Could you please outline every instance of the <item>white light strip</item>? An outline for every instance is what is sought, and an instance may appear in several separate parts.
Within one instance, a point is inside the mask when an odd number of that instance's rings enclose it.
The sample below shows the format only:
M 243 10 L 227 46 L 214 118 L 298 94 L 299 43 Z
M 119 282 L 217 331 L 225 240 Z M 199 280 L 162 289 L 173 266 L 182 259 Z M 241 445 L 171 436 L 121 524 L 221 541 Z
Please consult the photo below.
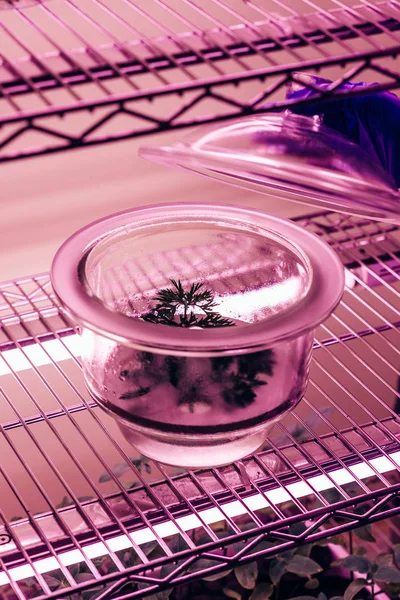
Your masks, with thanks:
M 63 337 L 63 343 L 58 339 L 45 341 L 40 344 L 35 343 L 24 347 L 23 350 L 16 348 L 0 352 L 0 376 L 9 374 L 13 371 L 16 372 L 31 369 L 32 365 L 38 367 L 60 361 L 71 359 L 71 354 L 76 357 L 80 356 L 81 352 L 81 342 L 80 338 L 76 333 L 68 336 Z
M 392 461 L 400 467 L 400 451 L 389 455 L 390 459 L 385 457 L 374 458 L 368 463 L 359 463 L 349 467 L 349 471 L 342 469 L 334 470 L 328 475 L 321 475 L 311 478 L 306 482 L 297 482 L 289 485 L 284 488 L 273 489 L 265 493 L 266 498 L 260 494 L 254 494 L 241 502 L 237 500 L 199 512 L 199 517 L 195 514 L 177 518 L 175 523 L 169 521 L 154 526 L 154 530 L 159 537 L 164 538 L 179 533 L 178 527 L 185 532 L 202 527 L 203 522 L 209 525 L 217 522 L 248 514 L 246 508 L 252 511 L 264 509 L 272 505 L 278 505 L 284 502 L 290 501 L 292 497 L 299 498 L 329 489 L 334 488 L 334 483 L 340 485 L 356 481 L 352 474 L 361 480 L 375 475 L 371 465 L 381 474 L 395 469 Z M 140 545 L 157 539 L 149 527 L 128 534 L 118 536 L 107 540 L 108 547 L 113 553 L 125 549 L 132 548 L 133 544 Z M 80 550 L 76 549 L 71 551 L 58 554 L 58 558 L 62 565 L 66 567 L 86 561 L 83 554 Z M 83 547 L 86 558 L 93 559 L 108 554 L 107 546 L 102 542 L 98 542 Z M 12 568 L 8 572 L 13 581 L 17 581 L 34 576 L 34 571 L 30 565 L 24 565 Z M 38 573 L 45 573 L 59 568 L 56 558 L 52 557 L 32 562 Z M 6 573 L 0 572 L 0 587 L 10 583 Z

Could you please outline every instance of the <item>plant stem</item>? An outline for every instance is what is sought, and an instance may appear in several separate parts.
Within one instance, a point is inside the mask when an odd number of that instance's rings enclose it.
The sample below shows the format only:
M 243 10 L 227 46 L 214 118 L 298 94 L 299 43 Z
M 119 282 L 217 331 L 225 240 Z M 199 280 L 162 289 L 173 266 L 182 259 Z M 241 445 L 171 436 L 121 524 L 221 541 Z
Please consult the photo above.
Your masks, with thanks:
M 353 541 L 353 533 L 351 529 L 349 532 L 349 554 L 352 555 L 353 555 L 354 546 Z M 354 573 L 352 570 L 350 573 L 350 577 L 351 581 L 354 581 Z
M 275 585 L 275 600 L 279 600 L 280 594 L 280 581 L 278 581 Z

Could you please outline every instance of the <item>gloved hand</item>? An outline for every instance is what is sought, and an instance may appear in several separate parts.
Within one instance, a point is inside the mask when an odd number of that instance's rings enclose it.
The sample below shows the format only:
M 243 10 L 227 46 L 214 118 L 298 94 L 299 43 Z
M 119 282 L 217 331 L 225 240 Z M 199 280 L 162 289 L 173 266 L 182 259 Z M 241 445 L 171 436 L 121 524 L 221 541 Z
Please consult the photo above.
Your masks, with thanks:
M 347 137 L 359 145 L 376 161 L 382 165 L 385 170 L 394 181 L 397 188 L 400 188 L 400 98 L 390 92 L 377 92 L 362 96 L 343 98 L 316 103 L 311 103 L 305 106 L 290 107 L 291 111 L 299 114 L 311 116 L 316 114 L 323 115 L 323 123 Z M 316 93 L 309 89 L 305 88 L 288 94 L 288 99 L 300 99 L 317 97 Z M 328 88 L 331 82 L 314 76 L 305 76 L 316 87 L 323 90 Z M 361 83 L 345 83 L 338 90 L 344 91 L 362 87 L 367 87 L 371 84 Z

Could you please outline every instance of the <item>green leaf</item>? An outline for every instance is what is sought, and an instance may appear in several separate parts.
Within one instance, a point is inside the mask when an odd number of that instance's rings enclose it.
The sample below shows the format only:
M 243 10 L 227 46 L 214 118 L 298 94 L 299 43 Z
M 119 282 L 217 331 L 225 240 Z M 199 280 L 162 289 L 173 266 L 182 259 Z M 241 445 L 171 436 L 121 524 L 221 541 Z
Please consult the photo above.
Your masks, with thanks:
M 168 600 L 174 588 L 166 588 L 166 589 L 159 591 L 152 595 L 146 598 L 148 600 Z M 169 575 L 175 571 L 179 565 L 179 562 L 174 564 L 165 564 L 161 567 L 160 576 L 163 580 Z M 142 582 L 138 584 L 138 589 L 147 590 L 148 584 Z
M 188 572 L 193 573 L 212 567 L 215 567 L 217 563 L 216 562 L 206 558 L 202 558 L 197 560 L 194 564 L 189 567 Z M 201 578 L 206 581 L 211 582 L 221 579 L 225 577 L 231 573 L 233 569 L 230 569 L 214 574 L 207 575 Z
M 188 546 L 183 538 L 180 534 L 177 534 L 172 537 L 168 543 L 168 545 L 170 549 L 174 554 L 182 551 L 186 550 Z
M 151 468 L 146 459 L 142 457 L 140 458 L 131 458 L 130 460 L 133 466 L 135 466 L 138 470 L 140 472 L 144 469 L 149 473 L 151 473 Z
M 79 573 L 75 578 L 77 583 L 81 583 L 85 582 L 90 581 L 90 580 L 95 581 L 95 578 L 93 574 L 92 573 L 84 572 L 83 573 Z
M 366 548 L 362 546 L 360 546 L 354 550 L 354 554 L 358 556 L 365 556 L 367 553 L 368 552 Z
M 370 525 L 365 525 L 354 530 L 354 532 L 355 536 L 364 541 L 370 542 L 374 542 L 376 541 L 372 533 L 372 530 Z
M 252 589 L 255 587 L 258 575 L 258 565 L 254 560 L 253 562 L 245 564 L 235 568 L 234 572 L 238 582 L 243 588 L 248 589 Z
M 307 557 L 304 557 L 300 555 L 295 555 L 291 560 L 286 566 L 287 571 L 298 575 L 301 577 L 309 577 L 309 576 L 322 571 L 321 566 L 313 560 Z
M 275 544 L 270 542 L 265 539 L 264 539 L 256 545 L 253 549 L 253 550 L 258 552 L 263 550 L 267 550 L 273 547 L 274 547 Z
M 367 583 L 366 579 L 362 578 L 358 578 L 353 581 L 350 584 L 345 591 L 344 596 L 344 600 L 352 600 L 358 593 L 360 591 L 367 585 Z
M 123 555 L 122 560 L 122 562 L 125 568 L 127 568 L 133 566 L 139 562 L 140 560 L 133 548 L 129 549 L 131 550 L 126 550 Z
M 113 475 L 118 478 L 122 476 L 127 472 L 131 471 L 131 464 L 133 465 L 141 472 L 143 467 L 147 473 L 151 474 L 151 467 L 145 458 L 141 457 L 142 458 L 130 458 L 130 464 L 125 461 L 118 463 L 111 468 Z M 99 481 L 100 483 L 104 483 L 112 480 L 113 479 L 110 473 L 105 472 L 100 476 Z
M 315 600 L 315 597 L 306 595 L 302 596 L 299 596 L 288 599 L 290 600 Z
M 277 559 L 273 559 L 270 564 L 269 571 L 269 576 L 274 585 L 278 584 L 282 577 L 286 571 L 286 562 L 282 560 Z
M 46 583 L 49 587 L 51 591 L 54 591 L 60 588 L 66 587 L 63 584 L 63 580 L 64 576 L 63 573 L 60 578 L 55 577 L 44 572 L 43 577 Z M 67 586 L 69 585 L 66 581 Z
M 125 461 L 114 466 L 111 470 L 117 478 L 118 477 L 119 477 L 125 473 L 129 468 L 129 467 Z M 112 476 L 107 472 L 103 472 L 101 476 L 99 478 L 99 483 L 103 483 L 108 482 L 112 480 Z
M 393 549 L 393 553 L 396 565 L 400 568 L 400 544 L 396 544 Z
M 68 496 L 64 496 L 61 501 L 56 507 L 57 509 L 66 507 L 71 505 L 72 503 Z
M 356 571 L 362 573 L 367 573 L 371 567 L 371 563 L 369 559 L 363 556 L 350 555 L 339 561 L 341 566 L 351 571 Z
M 163 590 L 151 596 L 146 600 L 168 600 L 173 590 L 173 588 L 169 588 L 164 590 Z
M 232 571 L 232 569 L 229 570 L 203 577 L 202 579 L 205 581 L 209 582 L 213 582 L 223 578 L 230 574 Z
M 384 592 L 388 594 L 389 594 L 390 598 L 393 598 L 397 600 L 400 598 L 400 584 L 385 584 L 384 588 Z
M 153 552 L 155 550 L 159 551 L 161 549 L 157 541 L 155 540 L 153 541 L 147 542 L 142 545 L 142 549 L 145 555 L 149 558 L 150 556 Z M 158 557 L 153 556 L 152 555 L 151 560 L 153 560 Z M 163 553 L 160 554 L 163 555 Z M 135 555 L 136 557 L 136 552 Z
M 239 552 L 241 552 L 243 549 L 247 544 L 247 542 L 241 541 L 239 542 L 235 542 L 232 546 L 233 553 L 236 554 Z M 211 540 L 207 539 L 207 543 L 208 542 Z M 202 544 L 196 544 L 199 546 Z
M 223 588 L 223 592 L 227 597 L 232 598 L 235 600 L 241 600 L 242 597 L 239 591 L 229 588 Z
M 129 481 L 127 482 L 122 482 L 124 488 L 128 491 L 132 490 L 139 485 L 140 485 L 140 482 L 136 481 Z
M 167 578 L 171 573 L 174 573 L 181 563 L 181 561 L 176 562 L 178 563 L 167 563 L 165 564 L 161 567 L 160 576 L 163 579 Z
M 313 546 L 312 544 L 305 544 L 296 549 L 295 554 L 307 557 L 309 557 Z
M 268 600 L 272 595 L 274 591 L 274 586 L 270 584 L 265 582 L 262 582 L 257 584 L 250 597 L 249 600 Z
M 172 592 L 172 588 L 167 588 L 169 589 L 162 590 L 150 596 L 146 596 L 146 600 L 168 600 Z M 139 584 L 138 582 L 138 589 L 140 590 L 144 590 L 148 588 L 150 586 L 146 583 L 144 583 L 140 582 Z
M 265 537 L 261 542 L 258 543 L 254 550 L 258 552 L 262 550 L 267 550 L 273 547 L 273 543 L 268 541 Z M 244 549 L 248 542 L 242 541 L 232 544 L 233 553 L 236 554 Z M 255 529 L 254 524 L 256 523 L 252 522 L 250 523 L 246 523 L 241 527 L 241 531 L 251 531 Z M 210 538 L 206 538 L 208 539 L 204 543 L 210 542 Z M 200 546 L 199 542 L 197 545 Z
M 343 499 L 343 497 L 338 490 L 334 489 L 328 489 L 324 494 L 325 499 L 329 504 L 333 504 Z
M 74 563 L 76 564 L 72 564 L 68 569 L 71 575 L 74 579 L 81 573 L 81 568 L 83 567 L 82 563 Z M 87 568 L 85 564 L 86 570 Z M 87 569 L 86 571 L 83 572 L 87 572 Z
M 312 578 L 305 583 L 304 587 L 309 590 L 313 590 L 318 588 L 320 584 L 319 580 L 314 578 Z
M 396 583 L 394 584 L 400 583 L 400 570 L 395 567 L 391 566 L 379 566 L 375 574 L 374 578 L 378 581 L 383 581 L 389 583 Z
M 379 566 L 392 566 L 393 564 L 393 558 L 391 554 L 387 553 L 381 553 L 376 556 L 374 562 Z

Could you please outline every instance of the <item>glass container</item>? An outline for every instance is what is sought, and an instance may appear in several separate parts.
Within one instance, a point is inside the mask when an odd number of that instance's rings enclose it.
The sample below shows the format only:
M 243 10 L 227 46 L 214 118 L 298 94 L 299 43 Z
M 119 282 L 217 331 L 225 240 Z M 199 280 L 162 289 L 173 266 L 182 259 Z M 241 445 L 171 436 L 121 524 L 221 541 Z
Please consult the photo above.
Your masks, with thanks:
M 306 390 L 315 328 L 331 314 L 341 298 L 344 286 L 343 267 L 335 252 L 318 237 L 288 221 L 244 208 L 214 204 L 170 204 L 140 208 L 108 217 L 85 227 L 67 240 L 57 253 L 52 266 L 52 283 L 61 305 L 81 332 L 83 370 L 87 388 L 95 400 L 116 419 L 126 438 L 144 455 L 168 464 L 190 467 L 206 467 L 226 464 L 250 454 L 264 443 L 272 425 L 299 402 Z M 160 291 L 170 301 L 167 308 L 160 305 Z

